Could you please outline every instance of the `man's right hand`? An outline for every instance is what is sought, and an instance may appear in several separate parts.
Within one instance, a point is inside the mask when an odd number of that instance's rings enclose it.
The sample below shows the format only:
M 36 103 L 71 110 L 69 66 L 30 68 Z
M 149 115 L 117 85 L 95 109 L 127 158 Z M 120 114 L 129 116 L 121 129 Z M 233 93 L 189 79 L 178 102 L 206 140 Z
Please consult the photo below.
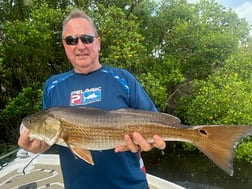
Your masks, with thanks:
M 31 140 L 29 136 L 29 132 L 31 132 L 27 129 L 25 129 L 20 135 L 20 136 L 18 140 L 18 145 L 25 150 L 29 152 L 36 153 L 42 153 L 46 151 L 46 150 L 50 148 L 50 146 L 46 143 L 43 141 L 37 139 L 33 139 Z

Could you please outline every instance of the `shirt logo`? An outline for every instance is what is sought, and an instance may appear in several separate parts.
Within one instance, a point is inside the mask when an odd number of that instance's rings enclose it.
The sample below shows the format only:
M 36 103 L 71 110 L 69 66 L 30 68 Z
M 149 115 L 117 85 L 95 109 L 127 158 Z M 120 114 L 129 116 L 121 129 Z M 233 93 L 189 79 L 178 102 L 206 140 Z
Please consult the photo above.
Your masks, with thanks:
M 101 87 L 97 87 L 99 88 L 94 88 L 82 90 L 73 91 L 71 92 L 70 101 L 70 105 L 73 106 L 80 105 L 84 105 L 96 102 L 101 101 Z

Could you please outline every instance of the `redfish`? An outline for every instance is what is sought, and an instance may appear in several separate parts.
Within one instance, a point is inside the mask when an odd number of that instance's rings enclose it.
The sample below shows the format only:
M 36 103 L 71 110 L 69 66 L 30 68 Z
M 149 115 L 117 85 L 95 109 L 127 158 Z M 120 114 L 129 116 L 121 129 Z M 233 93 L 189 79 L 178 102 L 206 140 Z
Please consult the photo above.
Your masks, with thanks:
M 93 165 L 94 165 L 91 155 L 90 150 L 101 150 L 112 149 L 120 145 L 124 145 L 124 134 L 132 135 L 133 132 L 139 132 L 147 141 L 152 142 L 153 135 L 158 135 L 166 141 L 180 141 L 187 142 L 193 145 L 202 152 L 219 167 L 230 175 L 233 175 L 233 160 L 236 146 L 243 137 L 252 133 L 252 126 L 246 126 L 209 125 L 191 126 L 182 125 L 178 117 L 163 113 L 129 109 L 121 109 L 109 111 L 98 109 L 79 107 L 53 107 L 23 118 L 22 124 L 30 130 L 30 137 L 42 140 L 51 145 L 56 144 L 68 147 L 72 152 L 76 156 Z

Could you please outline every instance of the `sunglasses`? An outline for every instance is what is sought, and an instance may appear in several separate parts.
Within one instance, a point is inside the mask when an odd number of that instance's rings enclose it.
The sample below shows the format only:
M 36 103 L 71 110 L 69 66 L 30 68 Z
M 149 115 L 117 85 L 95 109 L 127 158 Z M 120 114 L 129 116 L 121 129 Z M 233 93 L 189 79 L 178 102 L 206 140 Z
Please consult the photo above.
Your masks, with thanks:
M 81 43 L 88 44 L 93 43 L 94 39 L 94 37 L 97 37 L 95 36 L 90 35 L 86 34 L 82 34 L 84 35 L 80 35 L 79 37 L 74 35 L 66 36 L 64 39 L 67 45 L 75 45 L 77 44 L 79 39 L 83 42 Z

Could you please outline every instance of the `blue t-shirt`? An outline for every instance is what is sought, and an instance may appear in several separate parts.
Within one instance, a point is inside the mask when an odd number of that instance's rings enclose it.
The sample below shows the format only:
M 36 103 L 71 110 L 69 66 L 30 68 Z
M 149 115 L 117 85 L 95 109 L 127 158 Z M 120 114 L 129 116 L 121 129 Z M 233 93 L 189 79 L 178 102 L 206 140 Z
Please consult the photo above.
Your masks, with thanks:
M 81 74 L 71 71 L 50 77 L 45 83 L 42 104 L 42 109 L 58 106 L 84 106 L 102 109 L 111 110 L 122 108 L 130 108 L 154 111 L 157 111 L 155 106 L 143 89 L 133 76 L 125 70 L 106 66 L 102 66 L 101 68 L 93 72 L 86 74 Z M 80 159 L 76 159 L 72 153 L 68 148 L 60 146 L 59 148 L 61 167 L 63 175 L 65 187 L 67 189 L 84 189 L 88 188 L 97 189 L 105 188 L 114 189 L 148 189 L 143 163 L 139 153 L 133 153 L 129 151 L 125 152 L 115 153 L 114 149 L 99 151 L 91 151 L 92 157 L 95 165 L 91 165 Z

